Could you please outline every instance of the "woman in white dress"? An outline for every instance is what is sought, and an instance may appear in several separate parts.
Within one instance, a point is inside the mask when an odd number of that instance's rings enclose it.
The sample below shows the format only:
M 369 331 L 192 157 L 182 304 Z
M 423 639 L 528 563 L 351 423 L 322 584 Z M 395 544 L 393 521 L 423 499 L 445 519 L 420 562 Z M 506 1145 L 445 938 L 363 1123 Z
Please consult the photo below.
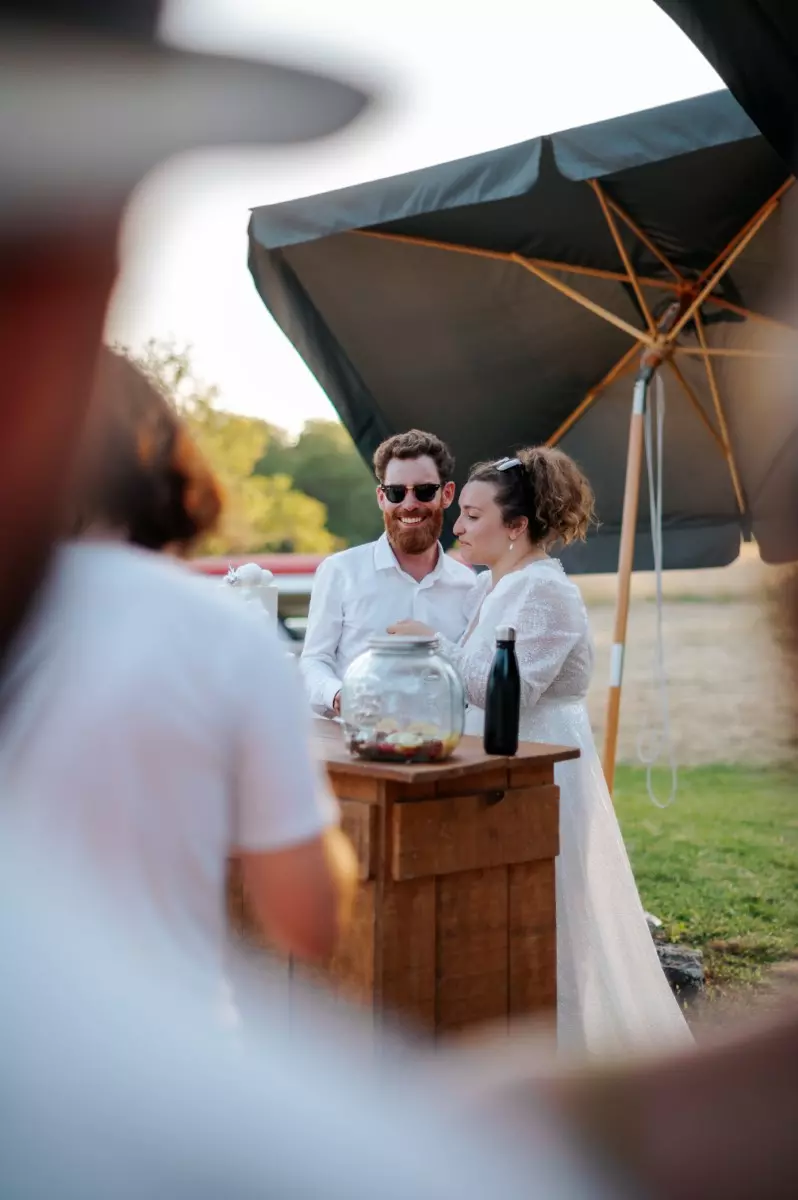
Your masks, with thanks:
M 592 1053 L 691 1041 L 691 1035 L 659 963 L 592 736 L 585 702 L 593 667 L 594 654 L 586 610 L 580 592 L 547 550 L 584 538 L 593 516 L 593 490 L 575 463 L 559 450 L 539 446 L 519 453 L 518 457 L 475 466 L 460 496 L 460 515 L 455 530 L 463 557 L 472 564 L 488 567 L 475 590 L 474 615 L 459 645 L 444 644 L 462 676 L 467 695 L 466 733 L 482 735 L 488 677 L 494 653 L 498 625 L 514 626 L 521 679 L 520 739 L 580 747 L 580 759 L 556 766 L 556 780 L 561 790 L 560 853 L 557 863 L 558 996 L 558 1039 L 562 1048 Z M 419 623 L 403 622 L 391 628 L 394 633 L 422 632 Z

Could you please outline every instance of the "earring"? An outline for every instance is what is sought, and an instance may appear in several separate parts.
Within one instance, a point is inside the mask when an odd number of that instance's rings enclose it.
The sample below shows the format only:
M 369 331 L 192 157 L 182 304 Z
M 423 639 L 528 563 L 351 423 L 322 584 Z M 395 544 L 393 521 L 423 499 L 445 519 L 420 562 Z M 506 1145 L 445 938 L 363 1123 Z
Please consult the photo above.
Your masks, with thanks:
M 515 543 L 513 539 L 510 539 L 509 544 L 509 548 L 511 552 L 515 549 L 514 548 Z

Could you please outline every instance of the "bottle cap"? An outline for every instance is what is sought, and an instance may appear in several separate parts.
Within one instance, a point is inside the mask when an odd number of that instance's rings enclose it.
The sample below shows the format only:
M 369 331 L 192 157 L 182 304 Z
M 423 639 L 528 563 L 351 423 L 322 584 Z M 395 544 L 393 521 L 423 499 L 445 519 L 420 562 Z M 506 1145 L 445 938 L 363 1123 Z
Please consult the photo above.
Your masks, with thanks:
M 496 630 L 496 638 L 497 642 L 514 642 L 516 637 L 516 630 L 511 626 L 499 626 Z

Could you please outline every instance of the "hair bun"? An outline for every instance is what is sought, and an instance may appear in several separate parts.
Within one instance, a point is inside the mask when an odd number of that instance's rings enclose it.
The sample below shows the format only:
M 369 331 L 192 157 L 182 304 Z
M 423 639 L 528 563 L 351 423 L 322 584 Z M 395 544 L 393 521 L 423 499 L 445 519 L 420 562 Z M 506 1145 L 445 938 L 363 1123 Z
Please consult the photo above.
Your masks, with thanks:
M 573 459 L 557 448 L 545 446 L 523 448 L 515 456 L 524 470 L 500 469 L 497 463 L 483 463 L 472 469 L 470 479 L 493 483 L 497 489 L 497 502 L 500 506 L 505 524 L 512 525 L 525 517 L 528 522 L 530 539 L 533 543 L 547 546 L 557 543 L 568 545 L 578 540 L 584 540 L 590 525 L 594 520 L 594 495 L 589 482 Z

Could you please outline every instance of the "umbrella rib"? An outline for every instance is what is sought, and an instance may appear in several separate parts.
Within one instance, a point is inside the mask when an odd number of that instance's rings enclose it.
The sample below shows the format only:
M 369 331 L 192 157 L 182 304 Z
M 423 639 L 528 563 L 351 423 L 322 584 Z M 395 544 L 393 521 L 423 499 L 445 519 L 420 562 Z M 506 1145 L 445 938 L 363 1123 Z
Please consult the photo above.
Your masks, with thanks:
M 739 240 L 745 238 L 747 243 L 750 239 L 750 229 L 755 234 L 761 226 L 778 206 L 782 198 L 795 182 L 795 178 L 791 175 L 730 240 L 724 248 L 701 274 L 697 282 L 700 287 L 732 253 L 735 249 Z
M 782 196 L 793 181 L 791 177 L 743 228 L 722 258 L 717 259 L 701 276 L 699 282 L 700 290 L 668 335 L 668 341 L 674 343 L 680 332 L 699 310 L 701 306 L 742 252 L 777 208 Z
M 581 417 L 599 396 L 601 392 L 615 380 L 625 373 L 637 353 L 643 349 L 643 343 L 638 341 L 623 355 L 605 375 L 600 382 L 588 391 L 581 402 L 546 441 L 546 446 L 555 446 Z
M 504 256 L 511 261 L 520 259 L 524 262 L 531 263 L 546 270 L 554 270 L 594 278 L 604 279 L 615 282 L 628 283 L 630 278 L 623 272 L 570 264 L 553 260 L 542 259 L 537 257 L 531 258 L 520 255 L 512 255 L 508 253 Z M 657 289 L 671 292 L 675 290 L 675 286 L 668 281 L 638 276 L 638 282 L 642 285 Z
M 655 339 L 651 334 L 636 328 L 622 318 L 611 312 L 537 266 L 534 262 L 517 255 L 511 255 L 512 260 L 553 288 L 596 315 L 625 332 L 634 339 L 652 348 L 656 346 Z
M 658 259 L 673 276 L 677 284 L 684 284 L 684 278 L 665 255 L 641 228 L 615 200 L 607 195 L 606 200 L 608 206 L 627 226 L 650 252 Z M 595 181 L 588 181 L 595 184 Z
M 705 353 L 704 362 L 709 385 L 712 396 L 723 446 L 739 509 L 741 514 L 745 514 L 747 506 L 745 496 L 732 447 L 714 368 L 711 357 Z M 706 352 L 708 347 L 703 321 L 699 311 L 695 317 L 695 324 L 698 340 L 702 350 Z
M 622 272 L 538 258 L 532 258 L 506 251 L 494 251 L 479 247 L 472 247 L 402 234 L 398 234 L 366 229 L 356 229 L 349 232 L 365 237 L 454 253 L 497 261 L 531 263 L 545 270 L 555 270 L 573 274 L 619 282 L 628 282 L 628 276 Z M 661 290 L 673 291 L 675 286 L 668 281 L 649 277 L 637 276 L 642 285 Z
M 749 320 L 767 325 L 793 335 L 798 335 L 798 328 L 774 318 L 748 309 L 715 295 L 710 295 L 706 297 L 705 303 L 709 303 L 738 315 Z
M 602 187 L 595 178 L 588 181 L 601 206 L 602 213 L 627 273 L 628 281 L 632 286 L 650 333 L 654 334 L 656 330 L 654 321 L 627 251 L 619 232 Z
M 691 403 L 700 419 L 722 452 L 726 455 L 726 447 L 721 436 L 713 425 L 694 391 L 678 366 L 672 359 L 667 359 L 667 364 L 677 379 Z
M 711 357 L 745 358 L 760 359 L 793 359 L 798 357 L 798 350 L 790 351 L 772 351 L 742 348 L 719 348 L 709 347 L 705 350 L 697 348 L 678 345 L 673 348 L 675 353 L 702 358 Z
M 523 266 L 542 280 L 632 336 L 650 345 L 645 334 L 549 275 L 550 270 L 619 282 L 632 282 L 626 273 L 537 258 L 528 258 L 519 254 L 461 245 L 423 238 L 374 230 L 361 229 L 349 231 L 361 236 L 503 262 L 510 262 Z M 636 276 L 639 286 L 676 293 L 685 282 L 666 257 L 614 200 L 605 195 L 607 205 L 640 239 L 674 276 L 677 283 L 645 276 Z M 699 299 L 701 304 L 710 303 L 756 322 L 764 323 L 798 335 L 798 329 L 759 313 L 744 308 L 712 294 L 714 287 L 730 264 L 731 260 Z M 707 353 L 740 357 L 785 357 L 763 352 L 709 349 Z M 789 180 L 767 204 L 765 216 L 760 209 L 758 230 L 773 210 L 767 206 L 776 204 L 793 180 Z M 675 346 L 676 352 L 701 355 L 701 351 Z M 747 233 L 756 218 L 744 228 Z M 739 245 L 736 254 L 740 253 L 745 245 Z

